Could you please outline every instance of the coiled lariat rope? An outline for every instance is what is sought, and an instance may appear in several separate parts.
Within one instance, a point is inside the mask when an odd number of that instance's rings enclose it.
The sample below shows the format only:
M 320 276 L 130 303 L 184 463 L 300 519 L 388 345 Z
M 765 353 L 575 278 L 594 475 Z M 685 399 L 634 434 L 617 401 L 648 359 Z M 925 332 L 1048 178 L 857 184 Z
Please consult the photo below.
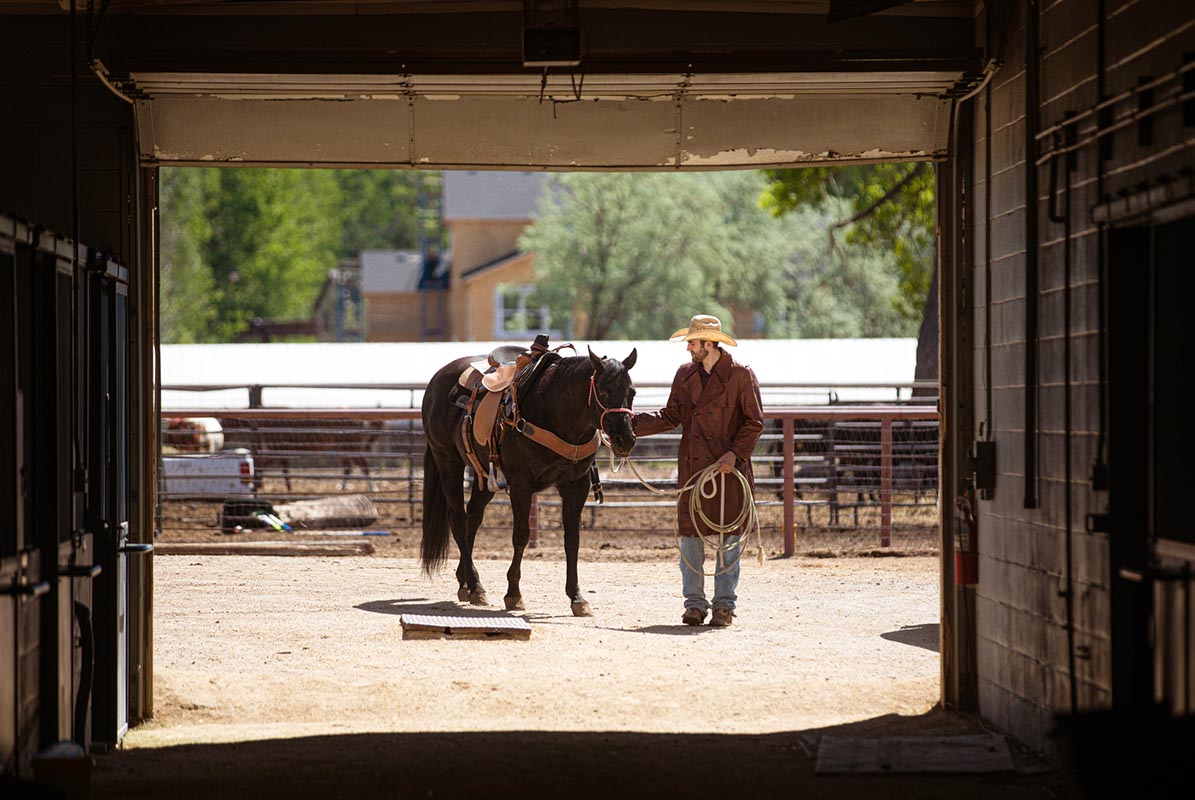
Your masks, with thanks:
M 721 569 L 708 573 L 690 563 L 681 548 L 681 537 L 678 532 L 677 547 L 685 564 L 694 572 L 699 572 L 708 578 L 724 574 L 741 559 L 746 539 L 754 528 L 757 542 L 757 563 L 764 564 L 764 554 L 758 514 L 749 482 L 744 475 L 732 466 L 731 473 L 742 485 L 744 501 L 735 520 L 726 523 L 725 482 L 727 476 L 719 471 L 719 463 L 715 462 L 691 476 L 685 485 L 678 490 L 657 489 L 649 484 L 640 474 L 632 461 L 624 457 L 622 462 L 627 464 L 640 483 L 655 494 L 679 497 L 689 491 L 688 510 L 695 532 L 706 548 L 715 551 L 715 565 L 722 563 Z M 716 495 L 720 497 L 720 522 L 716 523 L 706 515 L 701 505 L 701 499 L 711 499 Z M 725 541 L 727 534 L 744 527 L 747 533 L 729 545 Z M 739 551 L 733 561 L 726 563 L 726 554 L 735 548 Z M 703 531 L 703 525 L 717 537 L 707 536 Z

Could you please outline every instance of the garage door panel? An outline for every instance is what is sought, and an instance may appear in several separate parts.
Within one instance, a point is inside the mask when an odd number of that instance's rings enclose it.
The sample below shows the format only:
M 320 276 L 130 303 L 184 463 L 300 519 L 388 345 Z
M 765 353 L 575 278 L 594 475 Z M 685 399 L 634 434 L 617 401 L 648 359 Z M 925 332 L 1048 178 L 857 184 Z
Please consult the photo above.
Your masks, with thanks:
M 911 158 L 946 155 L 949 102 L 938 98 L 891 95 L 837 97 L 818 95 L 781 99 L 740 100 L 736 102 L 696 99 L 685 102 L 682 109 L 683 165 L 697 167 L 757 165 L 802 162 L 819 162 L 841 158 Z M 869 109 L 866 115 L 858 113 L 860 105 Z
M 657 166 L 674 159 L 677 151 L 675 103 L 668 101 L 630 100 L 588 100 L 572 103 L 541 103 L 535 98 L 495 98 L 469 97 L 453 101 L 419 100 L 415 103 L 416 163 L 447 166 L 580 168 L 606 166 Z
M 402 164 L 410 161 L 410 115 L 406 98 L 387 100 L 306 100 L 226 99 L 182 96 L 162 96 L 136 103 L 141 157 L 147 163 L 186 162 L 190 163 L 371 165 Z
M 730 168 L 867 159 L 940 157 L 946 155 L 949 101 L 938 97 L 892 94 L 863 96 L 822 94 L 766 97 L 683 97 L 665 94 L 652 98 L 586 98 L 573 103 L 521 96 L 445 95 L 343 100 L 197 97 L 183 94 L 166 95 L 137 102 L 142 157 L 145 162 L 249 165 L 406 166 L 420 168 L 543 169 Z

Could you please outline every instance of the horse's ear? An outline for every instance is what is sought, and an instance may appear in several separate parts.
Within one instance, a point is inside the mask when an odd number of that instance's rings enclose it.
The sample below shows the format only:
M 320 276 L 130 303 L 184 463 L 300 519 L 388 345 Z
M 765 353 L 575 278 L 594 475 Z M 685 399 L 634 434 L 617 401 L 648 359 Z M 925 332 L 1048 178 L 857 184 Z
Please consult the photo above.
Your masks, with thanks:
M 589 356 L 594 368 L 595 374 L 601 372 L 602 368 L 601 358 L 594 354 L 591 348 L 587 347 Z
M 629 356 L 622 361 L 624 368 L 629 371 L 635 364 L 637 360 L 637 348 L 633 348 Z

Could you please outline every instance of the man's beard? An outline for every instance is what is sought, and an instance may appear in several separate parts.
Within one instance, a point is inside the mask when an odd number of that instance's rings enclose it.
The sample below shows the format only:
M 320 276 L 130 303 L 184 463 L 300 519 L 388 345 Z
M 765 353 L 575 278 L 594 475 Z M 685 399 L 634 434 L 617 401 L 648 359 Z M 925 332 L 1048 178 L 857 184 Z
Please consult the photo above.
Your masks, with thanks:
M 701 364 L 708 353 L 708 350 L 704 347 L 691 354 L 692 361 L 696 364 Z

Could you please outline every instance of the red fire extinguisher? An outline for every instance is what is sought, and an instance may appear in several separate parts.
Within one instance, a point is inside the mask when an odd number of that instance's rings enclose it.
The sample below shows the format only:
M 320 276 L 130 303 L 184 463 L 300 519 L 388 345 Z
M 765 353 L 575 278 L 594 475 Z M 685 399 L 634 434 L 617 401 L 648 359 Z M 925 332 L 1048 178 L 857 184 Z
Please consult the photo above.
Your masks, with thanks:
M 974 516 L 970 489 L 965 487 L 956 500 L 955 531 L 955 581 L 957 585 L 972 587 L 978 584 L 977 524 Z

